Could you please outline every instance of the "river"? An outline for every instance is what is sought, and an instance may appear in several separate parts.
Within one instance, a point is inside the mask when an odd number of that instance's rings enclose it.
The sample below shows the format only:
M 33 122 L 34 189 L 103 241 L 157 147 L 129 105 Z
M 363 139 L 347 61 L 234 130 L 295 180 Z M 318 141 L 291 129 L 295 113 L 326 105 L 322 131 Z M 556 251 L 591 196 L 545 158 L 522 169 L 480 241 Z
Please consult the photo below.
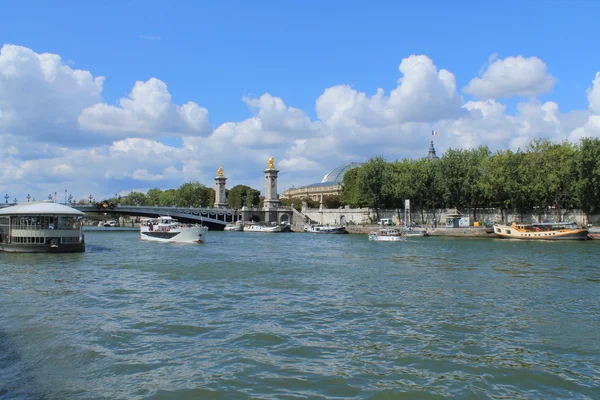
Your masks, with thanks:
M 428 237 L 397 243 L 368 242 L 366 235 L 329 235 L 208 232 L 205 245 L 181 245 L 140 241 L 137 231 L 87 231 L 85 254 L 0 254 L 0 399 L 408 399 L 479 398 L 542 399 L 556 398 L 587 399 L 600 398 L 600 241 L 526 242 L 491 239 Z

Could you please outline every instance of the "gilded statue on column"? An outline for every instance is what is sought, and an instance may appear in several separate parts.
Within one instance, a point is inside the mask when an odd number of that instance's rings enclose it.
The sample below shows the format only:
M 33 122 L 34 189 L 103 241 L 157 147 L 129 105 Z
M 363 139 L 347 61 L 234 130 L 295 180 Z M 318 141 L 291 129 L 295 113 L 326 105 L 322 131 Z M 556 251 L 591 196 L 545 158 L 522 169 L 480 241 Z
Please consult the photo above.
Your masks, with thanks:
M 275 161 L 274 157 L 270 157 L 268 161 L 267 162 L 268 169 L 275 169 Z
M 223 167 L 221 166 L 220 166 L 217 171 L 217 176 L 219 177 L 223 177 L 224 175 L 223 171 Z

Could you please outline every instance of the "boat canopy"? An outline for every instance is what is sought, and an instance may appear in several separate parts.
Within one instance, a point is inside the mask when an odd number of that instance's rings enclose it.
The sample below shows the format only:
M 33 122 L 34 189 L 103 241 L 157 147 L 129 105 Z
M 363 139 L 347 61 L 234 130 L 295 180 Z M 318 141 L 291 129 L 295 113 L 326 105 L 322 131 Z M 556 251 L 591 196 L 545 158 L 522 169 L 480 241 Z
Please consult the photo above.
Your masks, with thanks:
M 72 207 L 48 201 L 42 202 L 31 202 L 7 207 L 0 209 L 0 216 L 17 215 L 66 215 L 83 216 L 86 214 Z

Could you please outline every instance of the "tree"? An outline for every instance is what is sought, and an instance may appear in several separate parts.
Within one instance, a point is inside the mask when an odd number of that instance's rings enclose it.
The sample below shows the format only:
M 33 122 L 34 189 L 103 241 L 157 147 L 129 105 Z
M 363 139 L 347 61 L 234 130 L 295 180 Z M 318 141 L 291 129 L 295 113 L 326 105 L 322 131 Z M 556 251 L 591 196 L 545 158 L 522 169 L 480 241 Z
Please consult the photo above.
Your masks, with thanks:
M 600 139 L 596 138 L 582 138 L 579 145 L 575 162 L 575 169 L 577 177 L 575 187 L 577 206 L 585 213 L 589 224 L 589 215 L 595 212 L 600 206 Z
M 365 200 L 369 207 L 375 210 L 377 220 L 379 220 L 379 210 L 386 205 L 389 201 L 393 192 L 389 178 L 391 170 L 385 160 L 381 157 L 371 158 L 370 160 L 359 168 L 358 177 L 358 187 L 361 197 Z
M 153 188 L 153 189 L 148 190 L 147 194 L 146 194 L 149 205 L 153 205 L 156 206 L 160 204 L 160 196 L 162 192 L 162 190 L 157 188 Z
M 343 178 L 342 189 L 341 193 L 340 200 L 343 204 L 348 205 L 353 208 L 362 207 L 366 205 L 364 200 L 361 196 L 358 181 L 358 177 L 359 171 L 361 167 L 357 167 L 349 170 L 344 174 Z
M 122 203 L 125 205 L 133 205 L 137 206 L 148 205 L 147 202 L 147 198 L 145 194 L 141 192 L 132 191 L 123 200 Z
M 328 209 L 336 209 L 340 207 L 341 205 L 340 195 L 328 195 L 328 196 L 324 196 L 323 199 L 324 207 Z

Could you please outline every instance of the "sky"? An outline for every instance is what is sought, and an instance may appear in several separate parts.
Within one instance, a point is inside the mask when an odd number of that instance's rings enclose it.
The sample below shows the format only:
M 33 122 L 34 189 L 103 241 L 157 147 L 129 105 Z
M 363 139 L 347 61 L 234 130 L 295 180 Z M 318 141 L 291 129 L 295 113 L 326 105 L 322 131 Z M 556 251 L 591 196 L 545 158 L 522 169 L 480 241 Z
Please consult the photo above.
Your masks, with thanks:
M 600 56 L 596 26 L 600 2 L 527 0 L 494 2 L 472 1 L 272 1 L 104 1 L 28 1 L 2 3 L 0 28 L 0 193 L 20 202 L 46 199 L 50 193 L 62 202 L 68 193 L 76 200 L 92 197 L 98 200 L 153 188 L 170 189 L 196 181 L 213 188 L 217 169 L 223 165 L 228 189 L 240 183 L 264 191 L 264 168 L 272 156 L 279 171 L 278 191 L 319 182 L 328 171 L 345 162 L 364 162 L 379 155 L 391 161 L 426 156 L 432 138 L 439 156 L 449 149 L 467 149 L 485 145 L 491 150 L 524 149 L 531 140 L 539 138 L 576 143 L 583 137 L 600 137 Z

